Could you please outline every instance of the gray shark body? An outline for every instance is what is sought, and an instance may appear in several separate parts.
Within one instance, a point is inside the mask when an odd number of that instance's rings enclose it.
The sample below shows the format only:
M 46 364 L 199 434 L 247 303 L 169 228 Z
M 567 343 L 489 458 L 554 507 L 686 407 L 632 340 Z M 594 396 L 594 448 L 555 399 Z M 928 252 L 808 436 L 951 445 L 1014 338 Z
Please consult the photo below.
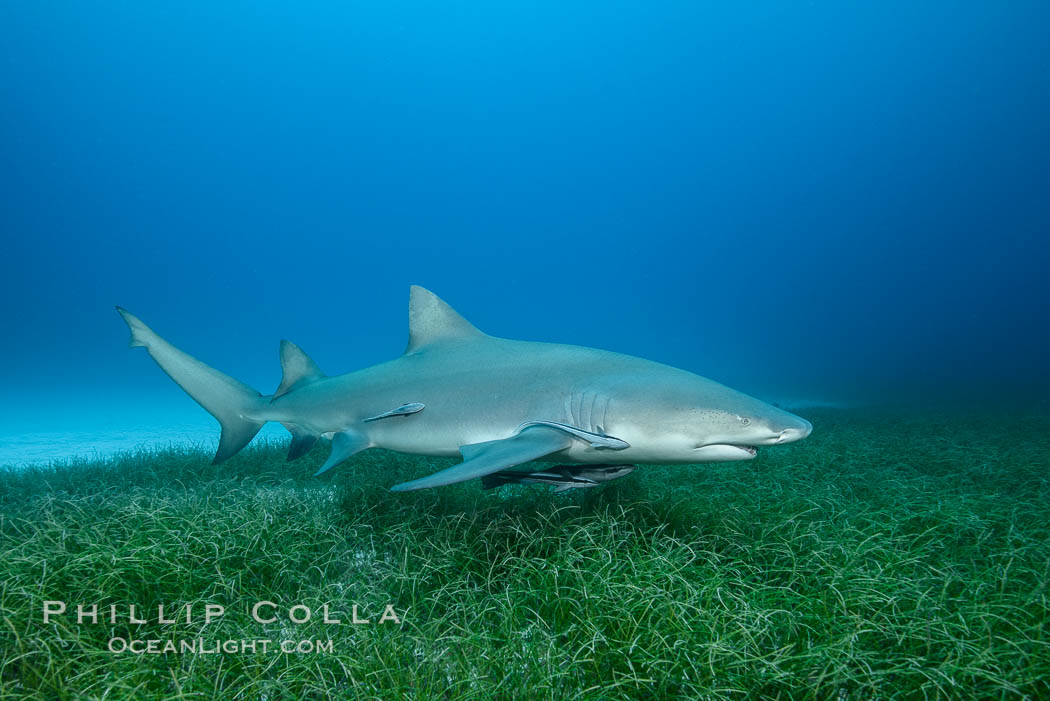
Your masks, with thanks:
M 118 308 L 132 332 L 131 346 L 145 346 L 153 358 L 185 391 L 220 421 L 222 434 L 215 462 L 223 461 L 243 448 L 267 421 L 279 421 L 293 434 L 289 460 L 305 454 L 321 436 L 332 438 L 332 452 L 318 475 L 361 450 L 374 447 L 428 456 L 464 456 L 464 462 L 430 476 L 392 487 L 397 491 L 434 487 L 477 478 L 537 459 L 573 464 L 718 462 L 753 458 L 756 446 L 792 442 L 808 435 L 812 427 L 805 420 L 693 373 L 627 355 L 576 346 L 508 340 L 484 335 L 431 292 L 412 286 L 410 298 L 410 341 L 404 354 L 394 360 L 340 376 L 326 377 L 307 355 L 289 341 L 281 342 L 282 382 L 274 394 L 265 396 L 173 347 L 130 313 Z

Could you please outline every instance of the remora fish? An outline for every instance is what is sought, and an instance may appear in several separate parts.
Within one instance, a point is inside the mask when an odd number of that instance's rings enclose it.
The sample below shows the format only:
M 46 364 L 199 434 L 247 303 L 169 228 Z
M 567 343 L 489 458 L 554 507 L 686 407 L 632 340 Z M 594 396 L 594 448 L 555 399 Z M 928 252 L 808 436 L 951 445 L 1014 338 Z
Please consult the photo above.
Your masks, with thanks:
M 548 470 L 534 472 L 514 471 L 502 471 L 481 477 L 482 489 L 489 489 L 510 483 L 531 484 L 543 484 L 556 486 L 555 492 L 562 492 L 571 489 L 596 487 L 603 483 L 624 477 L 636 468 L 632 465 L 560 465 Z
M 330 378 L 295 344 L 282 340 L 280 351 L 283 378 L 275 393 L 266 396 L 175 348 L 126 310 L 117 307 L 131 331 L 131 347 L 145 347 L 162 369 L 221 424 L 221 438 L 213 463 L 223 462 L 247 445 L 266 421 L 279 421 L 293 434 L 288 460 L 303 456 L 322 435 L 332 438 L 332 452 L 317 474 L 327 471 L 358 452 L 373 447 L 429 456 L 463 456 L 463 462 L 434 474 L 391 487 L 396 492 L 436 487 L 479 478 L 536 459 L 576 464 L 637 463 L 696 463 L 753 459 L 756 447 L 788 443 L 807 437 L 812 427 L 806 420 L 690 372 L 627 355 L 576 346 L 500 339 L 483 334 L 433 293 L 414 285 L 410 295 L 408 347 L 403 355 L 389 362 Z

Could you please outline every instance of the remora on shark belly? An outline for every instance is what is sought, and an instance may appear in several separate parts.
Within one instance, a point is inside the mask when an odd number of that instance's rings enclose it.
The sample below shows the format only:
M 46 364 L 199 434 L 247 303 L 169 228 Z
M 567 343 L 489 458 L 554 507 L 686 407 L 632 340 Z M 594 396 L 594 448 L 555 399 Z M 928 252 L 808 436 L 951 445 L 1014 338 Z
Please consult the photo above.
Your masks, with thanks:
M 394 492 L 436 487 L 478 478 L 536 459 L 575 464 L 642 463 L 668 464 L 746 460 L 755 456 L 755 447 L 793 442 L 808 436 L 812 428 L 806 420 L 693 373 L 628 355 L 577 346 L 509 340 L 485 335 L 427 289 L 411 286 L 409 313 L 409 342 L 404 354 L 392 361 L 330 378 L 300 349 L 289 341 L 281 341 L 282 381 L 273 395 L 264 395 L 173 347 L 127 310 L 117 308 L 131 330 L 131 347 L 144 346 L 161 368 L 221 424 L 221 436 L 214 463 L 222 462 L 246 446 L 267 421 L 281 422 L 293 435 L 288 460 L 304 455 L 323 434 L 332 438 L 332 452 L 317 474 L 325 472 L 360 451 L 374 447 L 427 456 L 463 456 L 463 462 L 429 476 L 393 486 Z

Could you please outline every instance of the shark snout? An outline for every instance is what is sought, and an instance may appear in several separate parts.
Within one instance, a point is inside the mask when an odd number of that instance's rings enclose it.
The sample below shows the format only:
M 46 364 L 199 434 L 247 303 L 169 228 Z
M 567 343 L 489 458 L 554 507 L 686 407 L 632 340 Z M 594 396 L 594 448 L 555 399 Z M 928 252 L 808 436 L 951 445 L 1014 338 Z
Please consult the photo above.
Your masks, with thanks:
M 794 425 L 782 429 L 775 441 L 776 444 L 782 444 L 797 441 L 806 438 L 812 431 L 812 424 L 807 420 L 796 417 Z

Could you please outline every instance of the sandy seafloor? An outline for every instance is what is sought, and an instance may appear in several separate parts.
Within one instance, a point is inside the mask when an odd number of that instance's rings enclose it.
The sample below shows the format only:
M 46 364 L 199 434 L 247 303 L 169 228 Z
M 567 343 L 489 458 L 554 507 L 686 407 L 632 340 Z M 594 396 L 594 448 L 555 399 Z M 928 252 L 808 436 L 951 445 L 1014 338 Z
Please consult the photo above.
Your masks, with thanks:
M 167 425 L 147 424 L 108 429 L 92 428 L 81 430 L 43 431 L 12 434 L 0 433 L 0 465 L 46 465 L 53 462 L 77 459 L 95 460 L 126 452 L 148 449 L 159 449 L 175 446 L 201 447 L 214 450 L 218 445 L 219 425 L 205 415 L 199 422 L 178 421 Z M 272 423 L 265 426 L 254 440 L 288 440 L 289 434 L 280 424 Z

